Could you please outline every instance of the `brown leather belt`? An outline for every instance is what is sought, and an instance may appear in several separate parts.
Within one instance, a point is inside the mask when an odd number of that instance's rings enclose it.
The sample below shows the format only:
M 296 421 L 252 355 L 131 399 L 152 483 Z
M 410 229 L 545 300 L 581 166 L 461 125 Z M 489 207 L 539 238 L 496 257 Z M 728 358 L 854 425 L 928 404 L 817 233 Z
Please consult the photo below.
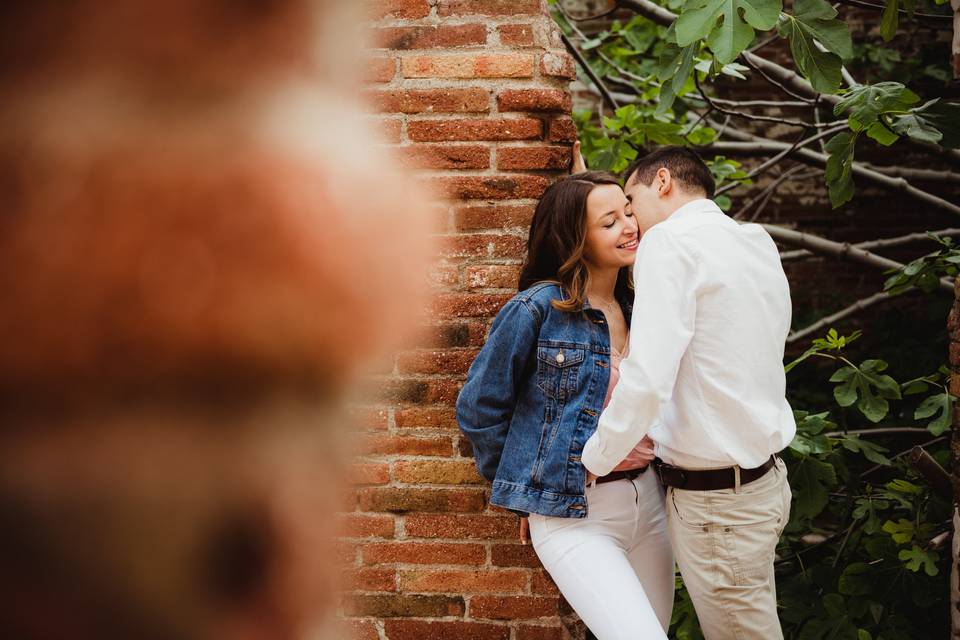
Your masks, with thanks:
M 665 486 L 694 491 L 704 491 L 728 489 L 735 488 L 737 482 L 736 477 L 736 467 L 730 467 L 706 470 L 692 470 L 680 468 L 661 462 L 655 465 L 660 482 Z M 745 485 L 762 477 L 774 466 L 776 458 L 772 454 L 769 459 L 759 467 L 739 470 L 739 485 Z
M 604 476 L 601 476 L 596 479 L 596 483 L 599 484 L 610 482 L 623 479 L 629 479 L 631 480 L 637 477 L 645 471 L 649 467 L 642 467 L 644 468 L 622 471 L 614 471 Z

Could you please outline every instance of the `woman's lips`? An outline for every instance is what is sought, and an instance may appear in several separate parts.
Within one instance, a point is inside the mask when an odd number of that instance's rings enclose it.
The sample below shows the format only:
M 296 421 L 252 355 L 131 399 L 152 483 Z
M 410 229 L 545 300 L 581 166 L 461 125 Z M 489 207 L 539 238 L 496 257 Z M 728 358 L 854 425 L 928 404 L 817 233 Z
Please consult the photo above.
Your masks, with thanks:
M 617 248 L 625 250 L 635 250 L 638 246 L 639 240 L 635 238 L 635 239 L 629 241 L 618 246 Z

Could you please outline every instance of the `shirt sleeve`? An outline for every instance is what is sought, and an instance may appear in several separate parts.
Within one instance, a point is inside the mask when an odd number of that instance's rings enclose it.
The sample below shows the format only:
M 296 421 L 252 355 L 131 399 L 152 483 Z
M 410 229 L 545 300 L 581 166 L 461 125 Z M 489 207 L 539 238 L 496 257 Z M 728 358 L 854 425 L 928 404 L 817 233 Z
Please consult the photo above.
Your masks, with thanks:
M 634 284 L 636 296 L 631 323 L 629 355 L 620 363 L 620 377 L 607 407 L 600 416 L 597 430 L 586 442 L 582 455 L 582 462 L 589 471 L 599 476 L 605 475 L 621 462 L 648 432 L 659 416 L 660 405 L 671 398 L 681 360 L 693 335 L 696 315 L 697 262 L 671 231 L 654 227 L 642 237 L 634 269 Z
M 493 322 L 486 342 L 470 368 L 456 404 L 456 415 L 459 428 L 472 444 L 476 467 L 481 475 L 492 481 L 498 468 L 526 366 L 537 341 L 539 324 L 534 313 L 525 301 L 514 298 L 503 307 Z

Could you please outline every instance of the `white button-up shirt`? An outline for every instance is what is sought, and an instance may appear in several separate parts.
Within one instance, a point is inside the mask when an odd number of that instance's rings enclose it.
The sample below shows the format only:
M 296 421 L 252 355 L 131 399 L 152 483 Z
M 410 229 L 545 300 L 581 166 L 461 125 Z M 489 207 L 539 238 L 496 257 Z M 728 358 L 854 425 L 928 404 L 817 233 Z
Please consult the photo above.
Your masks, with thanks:
M 655 440 L 657 455 L 667 463 L 686 468 L 756 467 L 789 444 L 796 431 L 792 410 L 785 398 L 784 347 L 792 316 L 789 288 L 774 241 L 760 225 L 740 224 L 727 217 L 712 200 L 699 199 L 686 204 L 642 235 L 634 268 L 635 301 L 631 326 L 629 355 L 620 364 L 620 377 L 596 430 L 584 447 L 581 460 L 588 470 L 600 476 L 610 472 L 647 433 Z

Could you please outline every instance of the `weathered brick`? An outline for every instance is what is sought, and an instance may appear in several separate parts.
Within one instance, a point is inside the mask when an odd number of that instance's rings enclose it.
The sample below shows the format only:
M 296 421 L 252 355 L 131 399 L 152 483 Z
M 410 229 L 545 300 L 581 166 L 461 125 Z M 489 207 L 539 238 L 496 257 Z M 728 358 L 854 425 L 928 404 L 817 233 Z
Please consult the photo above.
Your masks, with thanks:
M 453 429 L 457 428 L 455 411 L 447 408 L 436 408 L 419 407 L 415 408 L 406 408 L 398 409 L 395 417 L 397 428 L 434 428 Z
M 370 126 L 375 132 L 382 142 L 393 144 L 401 142 L 402 130 L 402 120 L 395 118 L 391 118 L 375 117 L 368 120 Z
M 463 460 L 429 459 L 431 460 L 409 460 L 394 462 L 394 472 L 398 482 L 411 483 L 452 484 L 475 484 L 484 482 L 477 472 L 473 461 Z
M 516 640 L 559 640 L 563 637 L 561 627 L 557 626 L 548 626 L 520 625 L 517 629 Z
M 559 590 L 548 573 L 544 570 L 536 570 L 532 573 L 531 580 L 531 593 L 541 595 L 559 595 Z
M 960 342 L 951 342 L 949 346 L 949 361 L 952 363 L 960 363 Z
M 391 57 L 370 57 L 365 61 L 364 70 L 364 80 L 368 82 L 377 83 L 384 83 L 389 82 L 396 76 L 396 60 Z
M 568 79 L 572 79 L 576 78 L 576 67 L 573 58 L 567 53 L 563 51 L 557 52 L 546 52 L 541 56 L 540 65 L 540 70 L 543 75 Z
M 448 176 L 431 179 L 427 181 L 428 186 L 432 187 L 443 196 L 455 199 L 498 199 L 539 198 L 551 182 L 543 176 L 510 174 L 495 176 Z
M 362 511 L 400 513 L 417 512 L 445 512 L 478 513 L 483 511 L 486 505 L 486 498 L 484 490 L 403 488 L 384 487 L 357 492 L 360 507 Z
M 534 66 L 534 58 L 530 54 L 504 54 L 436 55 L 407 56 L 401 60 L 401 72 L 405 78 L 529 78 L 533 76 Z
M 341 577 L 341 582 L 345 590 L 352 591 L 395 592 L 397 588 L 397 574 L 395 569 L 379 567 L 366 567 L 362 568 L 350 568 L 342 570 Z
M 519 265 L 485 265 L 467 267 L 466 274 L 466 284 L 469 289 L 484 288 L 516 289 L 518 282 L 520 269 Z
M 401 590 L 410 593 L 424 592 L 429 593 L 522 593 L 528 585 L 528 573 L 520 569 L 486 570 L 426 570 L 399 570 Z
M 340 635 L 336 637 L 342 637 L 348 640 L 379 640 L 379 634 L 375 622 L 370 620 L 341 620 L 339 631 Z
M 414 145 L 398 148 L 398 152 L 404 163 L 408 166 L 416 168 L 451 169 L 484 169 L 490 167 L 490 150 L 488 146 L 471 145 L 467 146 L 455 145 Z
M 497 119 L 416 120 L 410 121 L 407 125 L 409 138 L 414 141 L 474 141 L 487 140 L 494 141 L 517 140 L 535 140 L 541 137 L 543 127 L 541 120 L 530 118 L 501 118 Z
M 451 437 L 418 437 L 379 433 L 368 435 L 361 439 L 360 448 L 361 453 L 368 455 L 406 455 L 451 456 L 453 449 Z
M 454 15 L 473 15 L 477 14 L 490 16 L 513 15 L 539 15 L 541 11 L 540 0 L 438 0 L 438 15 L 442 17 Z
M 437 351 L 415 351 L 401 353 L 398 357 L 397 362 L 399 373 L 442 374 L 466 374 L 467 370 L 477 355 L 477 350 L 469 350 Z
M 427 402 L 431 389 L 428 381 L 411 379 L 389 379 L 371 383 L 372 392 L 375 393 L 375 399 L 384 402 L 421 404 Z
M 479 257 L 502 258 L 522 258 L 526 245 L 526 238 L 517 235 L 505 234 L 471 234 L 469 235 L 453 235 L 444 238 L 442 244 L 442 254 L 446 257 Z
M 469 607 L 469 614 L 470 618 L 508 620 L 532 619 L 558 615 L 558 598 L 554 597 L 530 596 L 485 596 L 479 595 L 471 597 Z
M 352 538 L 394 538 L 395 521 L 393 516 L 357 514 L 337 514 L 339 529 L 343 537 Z
M 491 552 L 491 563 L 493 566 L 508 567 L 525 567 L 536 568 L 542 566 L 532 546 L 519 544 L 497 544 L 492 547 Z
M 388 419 L 389 413 L 387 409 L 380 408 L 352 407 L 350 413 L 351 425 L 362 430 L 386 430 L 388 427 Z
M 503 111 L 522 111 L 539 112 L 562 111 L 569 112 L 572 108 L 572 100 L 569 93 L 558 89 L 507 89 L 500 92 L 497 96 L 498 110 Z
M 481 88 L 437 88 L 435 89 L 413 89 L 371 90 L 366 92 L 366 97 L 374 109 L 381 112 L 422 113 L 427 112 L 444 113 L 467 112 L 489 112 L 489 91 Z
M 463 515 L 433 514 L 411 514 L 404 517 L 404 528 L 408 537 L 474 540 L 517 540 L 519 535 L 519 519 L 513 516 Z
M 351 480 L 353 484 L 362 485 L 375 485 L 386 484 L 390 482 L 389 465 L 385 463 L 355 462 L 351 468 Z
M 407 19 L 416 19 L 426 17 L 429 13 L 429 5 L 427 0 L 367 0 L 369 15 L 374 19 L 392 18 Z
M 463 231 L 487 229 L 510 228 L 524 228 L 529 227 L 534 211 L 534 205 L 503 205 L 488 205 L 466 206 L 459 207 L 454 210 L 454 222 L 457 230 Z
M 385 633 L 387 640 L 508 640 L 510 636 L 510 630 L 509 626 L 455 620 L 433 621 L 392 618 L 384 622 Z
M 449 294 L 440 294 L 434 297 L 433 310 L 435 316 L 458 317 L 487 317 L 495 315 L 499 310 L 512 296 L 508 294 L 492 294 L 453 293 Z
M 552 142 L 573 142 L 577 139 L 578 135 L 575 123 L 571 117 L 567 116 L 562 116 L 554 118 L 549 121 L 547 139 Z
M 382 618 L 405 617 L 431 617 L 462 616 L 465 610 L 465 605 L 462 597 L 449 596 L 401 595 L 372 595 L 368 596 L 351 596 L 344 601 L 344 614 L 353 617 L 371 617 Z
M 486 26 L 480 23 L 459 25 L 387 27 L 371 29 L 370 40 L 375 47 L 397 50 L 407 50 L 437 48 L 451 48 L 465 46 L 486 44 L 487 38 L 487 31 Z
M 571 152 L 568 147 L 552 146 L 531 146 L 529 147 L 499 147 L 497 153 L 497 168 L 503 170 L 565 170 L 569 168 L 571 161 Z
M 459 282 L 460 278 L 460 266 L 453 264 L 448 264 L 436 263 L 431 266 L 428 275 L 428 281 L 431 287 L 436 288 L 456 286 Z
M 486 557 L 486 551 L 481 544 L 432 543 L 402 542 L 404 543 L 367 543 L 362 550 L 363 562 L 369 565 L 392 564 L 414 564 L 465 565 L 478 566 L 484 564 Z
M 501 44 L 508 46 L 519 47 L 529 47 L 535 44 L 534 32 L 532 26 L 528 24 L 508 24 L 498 26 L 497 30 Z

